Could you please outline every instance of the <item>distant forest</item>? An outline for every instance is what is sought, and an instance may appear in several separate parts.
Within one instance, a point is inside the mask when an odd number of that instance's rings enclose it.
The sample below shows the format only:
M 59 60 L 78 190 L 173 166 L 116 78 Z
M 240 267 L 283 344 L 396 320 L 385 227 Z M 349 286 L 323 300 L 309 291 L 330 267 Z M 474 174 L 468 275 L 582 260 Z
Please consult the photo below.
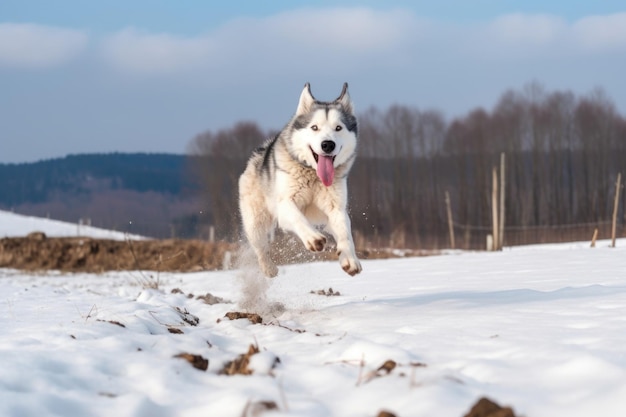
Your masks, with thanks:
M 26 202 L 36 203 L 48 201 L 50 197 L 49 192 L 53 189 L 59 189 L 69 193 L 85 193 L 99 188 L 128 189 L 143 192 L 153 191 L 180 194 L 185 186 L 182 174 L 187 159 L 181 156 L 165 154 L 130 154 L 114 153 L 105 154 L 70 155 L 64 158 L 46 160 L 34 163 L 10 164 L 0 164 L 0 178 L 1 200 L 4 205 L 11 205 Z
M 449 236 L 444 193 L 449 192 L 458 247 L 483 248 L 491 226 L 492 169 L 500 165 L 500 154 L 504 152 L 506 161 L 505 245 L 577 239 L 590 239 L 595 228 L 599 228 L 601 238 L 608 238 L 617 174 L 626 172 L 626 120 L 603 91 L 597 90 L 583 97 L 568 91 L 547 92 L 539 84 L 530 84 L 521 91 L 506 91 L 491 112 L 478 107 L 464 116 L 447 121 L 441 112 L 399 105 L 383 110 L 372 108 L 359 115 L 359 154 L 349 180 L 351 218 L 357 242 L 361 246 L 384 246 L 431 249 L 449 247 Z M 212 222 L 219 237 L 232 239 L 239 226 L 237 214 L 237 180 L 251 151 L 276 132 L 264 132 L 254 122 L 241 122 L 229 129 L 201 133 L 190 142 L 189 149 L 195 174 L 204 190 Z M 618 218 L 618 237 L 625 234 L 624 193 L 622 193 Z
M 20 164 L 0 164 L 0 209 L 11 210 L 18 213 L 52 218 L 77 223 L 82 222 L 99 227 L 156 237 L 196 237 L 199 213 L 202 209 L 197 200 L 197 184 L 188 171 L 188 157 L 182 155 L 133 153 L 133 154 L 111 153 L 101 154 L 71 155 L 67 157 Z

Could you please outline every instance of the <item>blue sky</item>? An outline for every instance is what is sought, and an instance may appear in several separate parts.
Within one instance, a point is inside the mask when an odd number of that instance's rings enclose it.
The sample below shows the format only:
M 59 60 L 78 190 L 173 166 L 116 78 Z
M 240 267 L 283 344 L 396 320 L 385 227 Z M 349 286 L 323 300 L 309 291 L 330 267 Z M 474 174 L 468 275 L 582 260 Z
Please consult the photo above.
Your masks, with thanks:
M 321 99 L 333 99 L 347 80 L 357 109 L 382 108 L 397 103 L 441 111 L 449 118 L 461 115 L 478 106 L 490 109 L 506 89 L 518 89 L 535 80 L 549 90 L 570 90 L 581 96 L 602 87 L 621 113 L 626 113 L 626 92 L 623 75 L 626 71 L 626 5 L 617 1 L 384 1 L 236 1 L 232 2 L 143 0 L 137 1 L 1 0 L 0 5 L 0 162 L 24 162 L 88 152 L 184 152 L 193 136 L 205 130 L 225 128 L 240 120 L 254 120 L 265 128 L 280 128 L 293 113 L 302 84 L 310 80 L 315 95 Z

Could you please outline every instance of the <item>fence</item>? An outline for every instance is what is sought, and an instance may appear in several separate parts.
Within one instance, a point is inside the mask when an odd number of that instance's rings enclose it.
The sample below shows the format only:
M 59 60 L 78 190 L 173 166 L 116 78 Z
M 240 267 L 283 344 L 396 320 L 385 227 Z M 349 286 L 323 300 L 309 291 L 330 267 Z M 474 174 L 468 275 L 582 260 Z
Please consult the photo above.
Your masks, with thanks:
M 611 221 L 593 223 L 560 225 L 532 226 L 518 226 L 510 225 L 504 227 L 503 245 L 508 247 L 534 244 L 572 242 L 581 241 L 590 243 L 597 228 L 597 240 L 611 239 Z M 391 248 L 425 250 L 439 250 L 451 248 L 450 235 L 446 233 L 413 235 L 401 230 L 394 231 L 391 235 L 371 233 L 367 235 L 354 230 L 355 245 L 360 248 Z M 465 250 L 487 250 L 487 236 L 492 234 L 492 226 L 478 226 L 453 223 L 455 239 L 455 248 Z M 626 224 L 617 224 L 616 233 L 617 238 L 626 237 Z
M 534 226 L 505 226 L 503 240 L 504 246 L 514 246 L 534 244 L 582 241 L 591 241 L 595 231 L 598 230 L 597 239 L 611 239 L 611 229 L 612 225 L 610 221 L 603 222 L 579 224 Z M 491 233 L 492 227 L 480 227 L 458 224 L 454 223 L 454 228 L 457 236 L 458 248 L 486 250 L 486 237 Z M 626 237 L 626 227 L 618 224 L 616 231 L 616 237 Z

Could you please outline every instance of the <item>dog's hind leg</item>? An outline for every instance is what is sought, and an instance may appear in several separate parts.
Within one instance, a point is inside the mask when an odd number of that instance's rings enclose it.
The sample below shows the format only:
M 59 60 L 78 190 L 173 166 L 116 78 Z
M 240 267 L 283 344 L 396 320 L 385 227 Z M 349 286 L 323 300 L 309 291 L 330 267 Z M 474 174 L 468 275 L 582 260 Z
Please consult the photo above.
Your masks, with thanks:
M 266 210 L 262 209 L 255 210 L 253 206 L 247 203 L 245 200 L 240 203 L 240 208 L 242 216 L 244 230 L 245 234 L 257 257 L 259 266 L 264 274 L 269 277 L 275 277 L 278 273 L 278 268 L 271 259 L 270 254 L 270 233 L 274 227 L 274 221 Z
M 249 242 L 257 257 L 259 266 L 263 273 L 269 277 L 274 277 L 278 274 L 278 269 L 270 257 L 270 233 L 275 226 L 275 220 L 268 209 L 265 200 L 264 192 L 266 188 L 256 173 L 257 167 L 254 163 L 254 159 L 251 162 L 239 180 L 239 205 L 241 217 L 245 234 Z

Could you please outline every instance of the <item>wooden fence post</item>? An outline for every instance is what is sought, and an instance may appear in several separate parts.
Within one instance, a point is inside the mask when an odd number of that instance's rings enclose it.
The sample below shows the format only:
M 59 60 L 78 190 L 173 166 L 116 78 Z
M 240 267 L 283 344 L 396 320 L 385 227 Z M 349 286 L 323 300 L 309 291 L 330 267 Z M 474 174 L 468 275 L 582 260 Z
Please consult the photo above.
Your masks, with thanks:
M 452 215 L 450 199 L 449 192 L 445 190 L 445 200 L 447 213 L 447 217 L 449 230 L 450 243 L 451 249 L 455 249 L 455 243 L 454 228 Z
M 498 229 L 499 225 L 498 218 L 498 180 L 497 171 L 496 167 L 493 167 L 492 174 L 492 230 L 492 250 L 498 250 L 497 246 L 499 241 Z
M 596 242 L 598 234 L 598 228 L 595 228 L 593 233 L 590 247 L 593 248 L 595 248 L 596 244 Z
M 618 173 L 616 184 L 614 204 L 612 220 L 612 243 L 611 247 L 615 248 L 616 244 L 616 231 L 617 215 L 619 204 L 619 197 L 621 185 L 621 173 Z
M 497 247 L 498 250 L 502 250 L 504 242 L 504 235 L 505 213 L 505 155 L 503 151 L 500 156 L 500 202 L 499 225 L 499 231 Z

